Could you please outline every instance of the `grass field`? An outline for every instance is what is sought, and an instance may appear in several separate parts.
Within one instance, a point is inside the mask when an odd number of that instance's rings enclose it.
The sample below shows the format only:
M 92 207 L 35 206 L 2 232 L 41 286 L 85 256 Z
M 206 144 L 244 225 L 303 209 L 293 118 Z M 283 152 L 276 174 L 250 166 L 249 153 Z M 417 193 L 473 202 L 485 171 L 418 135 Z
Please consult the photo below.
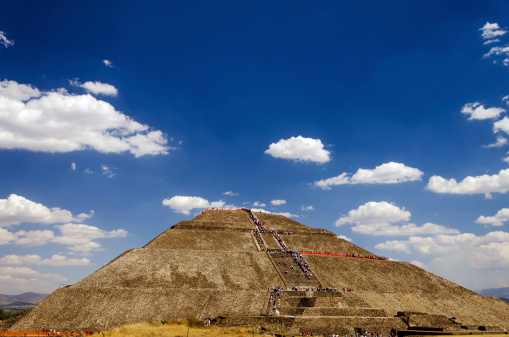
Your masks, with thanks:
M 140 323 L 121 327 L 114 329 L 107 333 L 104 334 L 109 337 L 179 337 L 203 337 L 207 336 L 224 337 L 226 336 L 231 337 L 268 336 L 255 333 L 253 334 L 252 330 L 247 328 L 223 328 L 214 326 L 206 327 L 199 327 L 189 326 L 183 323 L 169 323 L 165 324 L 155 323 Z

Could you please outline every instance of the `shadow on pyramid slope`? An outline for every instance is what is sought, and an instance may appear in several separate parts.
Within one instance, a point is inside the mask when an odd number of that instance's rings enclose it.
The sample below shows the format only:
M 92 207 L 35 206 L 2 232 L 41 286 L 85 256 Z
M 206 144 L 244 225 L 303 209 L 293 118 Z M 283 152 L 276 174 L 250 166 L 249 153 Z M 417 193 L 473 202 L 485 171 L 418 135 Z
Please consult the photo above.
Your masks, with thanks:
M 12 326 L 11 330 L 36 330 L 50 327 L 65 330 L 87 329 L 92 330 L 107 329 L 131 323 L 166 320 L 184 320 L 192 316 L 202 320 L 210 319 L 218 325 L 263 327 L 269 330 L 283 329 L 296 334 L 306 331 L 317 333 L 331 332 L 349 334 L 368 330 L 386 334 L 392 331 L 423 330 L 463 332 L 502 331 L 509 328 L 509 304 L 498 299 L 484 297 L 408 263 L 391 261 L 373 254 L 345 240 L 336 238 L 330 231 L 309 227 L 280 215 L 254 213 L 246 209 L 236 211 L 207 210 L 190 221 L 182 221 L 164 232 L 143 247 L 127 251 L 78 283 L 58 289 L 39 305 Z

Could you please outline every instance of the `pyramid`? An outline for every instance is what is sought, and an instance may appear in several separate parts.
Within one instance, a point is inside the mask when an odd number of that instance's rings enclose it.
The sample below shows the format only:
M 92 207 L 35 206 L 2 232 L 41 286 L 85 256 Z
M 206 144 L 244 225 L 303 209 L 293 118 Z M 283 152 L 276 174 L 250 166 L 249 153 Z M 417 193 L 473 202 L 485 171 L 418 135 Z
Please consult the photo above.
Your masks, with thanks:
M 59 288 L 12 326 L 9 330 L 37 330 L 51 327 L 67 331 L 82 329 L 95 330 L 112 328 L 132 323 L 183 320 L 194 317 L 224 326 L 249 326 L 298 334 L 302 332 L 352 334 L 368 331 L 379 333 L 429 331 L 475 333 L 487 331 L 503 331 L 509 328 L 509 304 L 497 298 L 485 297 L 426 271 L 410 263 L 392 261 L 376 255 L 340 238 L 328 230 L 312 228 L 281 215 L 253 212 L 247 209 L 231 210 L 212 209 L 203 212 L 191 221 L 181 221 L 155 238 L 143 247 L 127 251 L 76 284 Z

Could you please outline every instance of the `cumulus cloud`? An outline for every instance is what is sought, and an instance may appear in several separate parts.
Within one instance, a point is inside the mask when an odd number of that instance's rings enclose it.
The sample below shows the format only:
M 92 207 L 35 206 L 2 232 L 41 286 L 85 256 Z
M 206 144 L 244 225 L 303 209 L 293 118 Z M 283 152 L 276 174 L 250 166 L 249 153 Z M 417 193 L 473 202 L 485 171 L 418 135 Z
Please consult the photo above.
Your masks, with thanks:
M 322 180 L 316 181 L 314 185 L 323 189 L 331 189 L 331 187 L 329 186 L 347 184 L 392 184 L 420 180 L 423 174 L 423 172 L 416 168 L 409 167 L 401 163 L 389 162 L 390 163 L 385 163 L 373 169 L 364 169 L 360 168 L 352 177 L 349 173 L 344 172 L 338 176 Z
M 225 202 L 221 200 L 220 201 L 210 202 L 206 199 L 200 197 L 192 196 L 175 196 L 171 198 L 167 198 L 162 201 L 162 204 L 169 207 L 178 213 L 189 215 L 191 210 L 195 209 L 218 208 L 222 208 L 225 204 Z
M 16 276 L 38 276 L 41 274 L 40 273 L 30 268 L 26 267 L 0 267 L 0 274 L 4 274 Z
M 490 148 L 497 147 L 501 147 L 508 144 L 508 142 L 507 138 L 500 136 L 496 138 L 498 139 L 497 140 L 496 143 L 488 144 L 490 145 L 486 145 L 483 147 Z
M 340 217 L 334 224 L 338 227 L 347 224 L 351 224 L 353 232 L 370 235 L 384 235 L 388 236 L 393 235 L 403 236 L 418 235 L 448 233 L 459 233 L 459 231 L 442 226 L 430 223 L 426 223 L 422 226 L 418 226 L 414 224 L 407 223 L 410 219 L 411 213 L 403 208 L 400 208 L 393 204 L 383 201 L 381 202 L 369 202 L 358 207 L 357 209 L 349 211 L 348 215 Z M 399 225 L 395 224 L 403 223 Z
M 1 31 L 0 32 L 0 44 L 6 47 L 7 48 L 14 45 L 14 41 L 12 40 L 7 39 L 5 32 Z
M 3 82 L 4 89 L 0 93 L 0 148 L 9 149 L 24 149 L 32 151 L 59 153 L 90 149 L 105 153 L 118 153 L 129 152 L 135 156 L 167 154 L 171 148 L 167 145 L 167 139 L 160 130 L 150 130 L 149 126 L 138 123 L 115 109 L 111 104 L 97 99 L 89 94 L 83 95 L 71 95 L 64 91 L 39 93 L 35 88 L 12 81 Z
M 343 235 L 338 235 L 337 238 L 339 239 L 343 239 L 349 242 L 352 242 L 352 239 L 347 237 Z
M 292 218 L 296 218 L 300 217 L 296 214 L 293 214 L 289 212 L 271 212 L 264 209 L 254 208 L 252 208 L 251 211 L 253 212 L 257 212 L 270 214 L 281 215 L 289 218 L 294 217 Z
M 86 218 L 83 213 L 75 219 L 70 211 L 56 207 L 52 208 L 51 209 L 39 203 L 34 202 L 21 196 L 12 194 L 6 199 L 0 199 L 0 227 L 15 225 L 26 222 L 31 223 L 43 223 L 45 224 L 60 223 L 71 221 L 80 221 Z
M 34 97 L 39 97 L 42 93 L 36 88 L 30 85 L 22 84 L 18 84 L 17 82 L 9 80 L 0 81 L 0 97 L 4 97 L 16 101 L 26 101 Z
M 52 242 L 55 236 L 54 232 L 50 230 L 36 230 L 28 231 L 22 230 L 15 233 L 16 238 L 15 243 L 16 245 L 33 246 L 42 246 Z
M 53 230 L 21 230 L 14 233 L 8 231 L 0 227 L 0 245 L 10 244 L 11 243 L 24 246 L 43 246 L 52 243 L 57 243 L 65 245 L 71 250 L 76 252 L 85 253 L 102 250 L 100 243 L 91 240 L 111 238 L 122 238 L 127 236 L 128 232 L 122 229 L 118 229 L 110 231 L 106 231 L 97 227 L 81 224 L 68 223 L 61 225 L 53 226 L 61 232 L 57 236 Z M 5 263 L 10 260 L 13 265 L 15 261 L 24 261 L 22 259 L 37 258 L 34 256 L 17 257 L 13 255 L 1 259 L 0 263 Z M 77 261 L 72 260 L 67 263 L 84 263 L 84 260 Z M 51 264 L 50 261 L 46 260 L 43 264 Z
M 221 193 L 224 195 L 231 196 L 237 196 L 240 194 L 235 192 L 229 191 Z
M 464 260 L 468 261 L 468 256 L 482 258 L 492 260 L 499 258 L 499 262 L 503 265 L 509 265 L 509 254 L 500 254 L 509 248 L 509 233 L 500 231 L 495 231 L 482 236 L 478 236 L 472 233 L 450 234 L 443 234 L 430 237 L 422 237 L 412 236 L 405 240 L 393 240 L 378 244 L 374 248 L 410 253 L 415 253 L 427 255 L 431 254 L 435 255 L 446 254 L 456 251 L 460 251 L 464 254 Z M 491 255 L 485 254 L 491 251 Z
M 470 115 L 469 120 L 480 120 L 498 118 L 500 114 L 506 111 L 505 109 L 496 107 L 489 108 L 485 108 L 480 102 L 476 102 L 472 103 L 468 103 L 463 106 L 461 110 L 462 113 Z
M 274 200 L 273 201 L 272 199 L 271 204 L 277 206 L 281 205 L 286 204 L 286 200 L 278 199 Z
M 281 139 L 279 142 L 270 144 L 269 149 L 264 152 L 276 158 L 292 160 L 299 162 L 315 162 L 321 164 L 330 161 L 330 151 L 325 150 L 323 145 L 320 139 L 305 138 L 301 136 L 296 137 L 292 137 L 289 139 Z
M 501 131 L 506 132 L 504 133 L 509 134 L 509 119 L 508 117 L 504 117 L 503 119 L 498 121 L 494 123 L 494 131 L 495 133 Z
M 29 278 L 31 279 L 17 277 L 13 277 L 10 275 L 0 275 L 0 287 L 3 293 L 16 293 L 33 292 L 37 292 L 50 293 L 58 287 L 53 283 L 51 283 L 46 280 L 42 280 L 37 278 Z
M 499 174 L 489 175 L 486 174 L 481 176 L 468 176 L 458 183 L 455 179 L 448 179 L 438 176 L 431 177 L 427 185 L 426 189 L 436 193 L 465 194 L 482 194 L 498 192 L 499 193 L 506 193 L 509 189 L 509 169 L 500 170 Z
M 17 255 L 7 255 L 1 258 L 0 259 L 0 264 L 9 265 L 30 264 L 36 264 L 40 262 L 42 258 L 38 255 L 27 255 L 23 256 Z
M 423 263 L 419 261 L 414 260 L 414 261 L 409 262 L 421 268 L 425 268 L 425 267 L 424 263 Z
M 486 22 L 486 24 L 481 28 L 478 30 L 482 31 L 482 38 L 486 40 L 488 40 L 501 36 L 506 35 L 507 31 L 500 28 L 498 24 L 499 23 L 492 23 Z
M 3 245 L 8 244 L 16 240 L 17 237 L 12 233 L 7 230 L 0 227 L 0 245 Z
M 106 59 L 105 59 L 102 61 L 105 66 L 111 68 L 113 68 L 114 67 L 112 62 Z
M 308 206 L 302 205 L 301 208 L 302 211 L 313 211 L 314 209 L 315 208 L 311 205 Z
M 262 202 L 257 201 L 253 203 L 253 206 L 256 207 L 266 207 L 266 204 Z
M 128 233 L 126 230 L 120 229 L 110 231 L 106 231 L 94 226 L 91 226 L 83 224 L 78 224 L 69 223 L 61 225 L 57 225 L 54 227 L 59 229 L 62 235 L 56 236 L 52 239 L 52 242 L 68 245 L 70 250 L 86 253 L 100 250 L 101 246 L 100 244 L 92 240 L 108 238 L 121 238 L 126 237 Z
M 55 254 L 49 259 L 45 259 L 39 262 L 39 264 L 43 265 L 62 266 L 70 266 L 85 265 L 89 265 L 91 264 L 89 259 L 85 258 L 77 259 L 79 258 L 73 258 L 69 259 L 65 256 L 60 254 Z
M 475 222 L 480 224 L 484 224 L 486 225 L 490 224 L 493 226 L 502 226 L 505 222 L 509 220 L 509 208 L 504 208 L 500 210 L 493 216 L 490 216 L 486 217 L 481 215 Z
M 72 170 L 76 170 L 76 163 L 74 162 L 71 163 L 71 168 Z
M 78 78 L 69 81 L 69 83 L 74 86 L 80 87 L 84 89 L 88 92 L 97 95 L 113 96 L 117 96 L 118 90 L 112 85 L 104 83 L 97 81 L 94 82 L 88 81 L 84 83 L 80 83 Z
M 65 281 L 68 279 L 56 273 L 48 273 L 44 274 L 30 268 L 26 267 L 0 267 L 0 275 L 16 276 L 29 277 L 33 277 L 49 279 L 55 281 Z

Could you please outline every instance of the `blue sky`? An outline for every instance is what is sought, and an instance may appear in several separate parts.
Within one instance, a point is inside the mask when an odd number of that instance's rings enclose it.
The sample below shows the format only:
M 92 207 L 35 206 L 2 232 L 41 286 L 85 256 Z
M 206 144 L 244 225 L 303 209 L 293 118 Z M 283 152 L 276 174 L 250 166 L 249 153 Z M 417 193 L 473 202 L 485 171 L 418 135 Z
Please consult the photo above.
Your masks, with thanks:
M 285 214 L 305 224 L 329 230 L 377 254 L 414 264 L 471 289 L 509 286 L 509 154 L 509 3 L 502 1 L 425 1 L 292 3 L 261 1 L 255 3 L 213 2 L 125 1 L 121 3 L 94 1 L 3 1 L 0 7 L 0 293 L 50 292 L 61 284 L 74 284 L 127 249 L 140 247 L 171 226 L 211 206 L 246 207 Z

